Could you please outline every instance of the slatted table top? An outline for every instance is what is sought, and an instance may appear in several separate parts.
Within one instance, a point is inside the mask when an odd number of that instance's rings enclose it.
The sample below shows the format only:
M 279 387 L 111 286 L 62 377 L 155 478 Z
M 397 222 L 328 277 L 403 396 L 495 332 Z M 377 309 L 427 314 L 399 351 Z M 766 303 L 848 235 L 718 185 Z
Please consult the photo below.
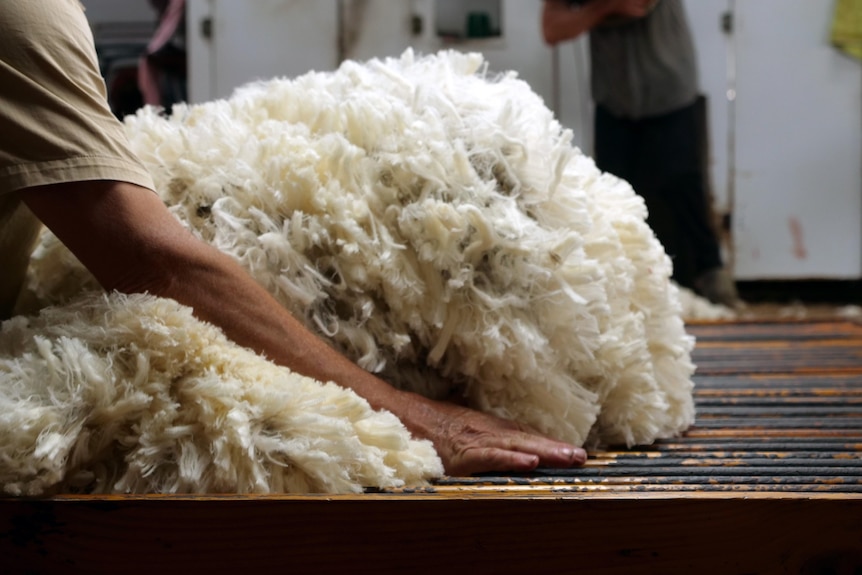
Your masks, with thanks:
M 687 329 L 698 339 L 693 357 L 697 367 L 695 378 L 696 425 L 681 437 L 659 441 L 650 446 L 592 452 L 585 467 L 573 470 L 545 469 L 526 475 L 490 475 L 468 478 L 444 478 L 424 492 L 450 496 L 501 494 L 516 496 L 602 494 L 619 497 L 628 494 L 659 494 L 702 497 L 726 494 L 793 496 L 862 497 L 862 325 L 853 321 L 763 321 L 691 324 Z
M 643 447 L 593 452 L 586 466 L 573 470 L 540 470 L 534 474 L 444 478 L 428 488 L 370 492 L 355 496 L 125 496 L 103 497 L 61 496 L 42 501 L 0 500 L 0 572 L 178 572 L 297 569 L 301 572 L 436 573 L 634 573 L 862 573 L 862 326 L 852 321 L 761 321 L 689 325 L 698 342 L 694 351 L 697 422 L 684 436 Z

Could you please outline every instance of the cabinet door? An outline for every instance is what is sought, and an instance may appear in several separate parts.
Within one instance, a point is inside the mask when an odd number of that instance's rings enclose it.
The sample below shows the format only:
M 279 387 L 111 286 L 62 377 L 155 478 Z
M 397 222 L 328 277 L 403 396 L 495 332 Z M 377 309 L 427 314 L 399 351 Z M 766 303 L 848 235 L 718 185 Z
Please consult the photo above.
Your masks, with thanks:
M 735 203 L 733 215 L 735 274 L 738 279 L 794 279 L 809 278 L 854 279 L 862 276 L 862 70 L 860 62 L 842 54 L 828 42 L 834 3 L 805 0 L 745 0 L 735 2 L 736 80 L 735 122 Z
M 312 0 L 188 0 L 190 91 L 190 101 L 197 102 L 229 96 L 235 87 L 253 80 L 284 76 L 292 77 L 314 70 L 332 70 L 338 65 L 337 2 Z

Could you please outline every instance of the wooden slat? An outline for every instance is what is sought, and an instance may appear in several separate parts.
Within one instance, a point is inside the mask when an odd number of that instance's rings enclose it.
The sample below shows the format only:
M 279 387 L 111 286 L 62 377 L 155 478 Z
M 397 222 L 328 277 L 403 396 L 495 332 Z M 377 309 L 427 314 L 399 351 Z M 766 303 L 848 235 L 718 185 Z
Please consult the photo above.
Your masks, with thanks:
M 859 340 L 862 336 L 862 324 L 847 320 L 834 320 L 830 321 L 820 320 L 809 321 L 801 320 L 796 321 L 766 320 L 754 321 L 750 321 L 691 324 L 687 325 L 687 331 L 696 337 L 701 344 L 712 341 L 745 342 L 764 340 L 792 342 L 799 340 L 803 341 L 846 339 Z
M 0 521 L 0 549 L 7 573 L 320 573 L 491 573 L 498 574 L 561 573 L 619 574 L 644 573 L 716 574 L 843 573 L 834 567 L 858 564 L 862 502 L 822 498 L 694 494 L 672 497 L 662 494 L 549 493 L 539 496 L 513 490 L 513 494 L 478 492 L 446 497 L 422 494 L 378 495 L 344 498 L 108 498 L 5 502 Z

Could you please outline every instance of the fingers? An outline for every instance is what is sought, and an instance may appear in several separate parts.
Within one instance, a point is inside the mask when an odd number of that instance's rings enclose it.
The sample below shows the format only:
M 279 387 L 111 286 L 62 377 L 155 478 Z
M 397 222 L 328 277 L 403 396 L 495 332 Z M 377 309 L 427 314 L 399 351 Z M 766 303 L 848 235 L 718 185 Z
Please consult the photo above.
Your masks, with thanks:
M 546 467 L 565 468 L 583 464 L 587 459 L 586 451 L 579 447 L 516 431 L 493 437 L 487 437 L 482 441 L 458 451 L 444 462 L 448 475 L 468 475 L 480 472 L 502 472 L 506 471 L 523 472 L 531 471 L 540 466 Z
M 567 444 L 533 435 L 523 434 L 518 437 L 512 438 L 509 448 L 512 451 L 534 454 L 538 457 L 540 465 L 552 467 L 568 467 L 583 464 L 588 457 L 584 449 Z
M 550 448 L 538 449 L 539 453 L 495 447 L 484 447 L 467 450 L 449 463 L 446 467 L 449 475 L 469 475 L 480 472 L 529 472 L 540 466 L 555 467 L 569 467 L 582 464 L 587 460 L 586 452 L 582 449 L 570 446 L 556 447 Z
M 518 423 L 517 427 L 522 433 L 510 436 L 506 445 L 509 450 L 533 453 L 539 456 L 541 465 L 555 467 L 565 467 L 583 464 L 587 458 L 587 452 L 583 449 L 548 437 L 526 424 Z
M 515 471 L 523 472 L 530 471 L 538 467 L 540 461 L 537 455 L 490 447 L 485 447 L 468 450 L 446 465 L 446 470 L 449 475 L 456 476 L 466 476 L 481 472 L 492 472 Z

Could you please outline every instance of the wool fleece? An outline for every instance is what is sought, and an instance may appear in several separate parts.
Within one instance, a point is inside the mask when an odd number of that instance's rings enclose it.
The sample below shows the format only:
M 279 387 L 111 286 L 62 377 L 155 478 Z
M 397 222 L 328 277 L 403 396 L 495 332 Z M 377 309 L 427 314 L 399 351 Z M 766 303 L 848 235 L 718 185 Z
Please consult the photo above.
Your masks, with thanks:
M 678 288 L 670 281 L 671 262 L 646 222 L 646 206 L 628 183 L 598 170 L 593 161 L 572 144 L 572 133 L 561 126 L 539 96 L 513 73 L 491 74 L 482 55 L 446 51 L 419 57 L 409 50 L 397 58 L 343 63 L 336 71 L 262 81 L 241 87 L 229 99 L 174 107 L 170 115 L 149 107 L 124 120 L 133 148 L 153 175 L 159 193 L 174 215 L 198 236 L 233 257 L 309 328 L 360 365 L 399 387 L 437 398 L 460 392 L 471 407 L 528 424 L 549 435 L 581 445 L 642 444 L 680 433 L 693 423 L 691 337 L 685 333 Z M 93 280 L 50 234 L 44 235 L 31 267 L 30 296 L 61 307 L 80 292 L 97 288 Z M 130 445 L 140 439 L 124 433 L 121 440 Z M 428 476 L 434 465 L 429 463 L 416 474 Z
M 36 318 L 17 317 L 1 324 L 0 345 L 0 481 L 6 494 L 40 495 L 53 490 L 100 492 L 171 493 L 359 492 L 364 487 L 422 483 L 442 473 L 442 465 L 430 441 L 415 442 L 394 414 L 374 411 L 361 397 L 332 383 L 323 384 L 288 371 L 229 341 L 221 331 L 194 318 L 190 309 L 170 300 L 143 295 L 95 294 L 66 305 L 47 308 Z

